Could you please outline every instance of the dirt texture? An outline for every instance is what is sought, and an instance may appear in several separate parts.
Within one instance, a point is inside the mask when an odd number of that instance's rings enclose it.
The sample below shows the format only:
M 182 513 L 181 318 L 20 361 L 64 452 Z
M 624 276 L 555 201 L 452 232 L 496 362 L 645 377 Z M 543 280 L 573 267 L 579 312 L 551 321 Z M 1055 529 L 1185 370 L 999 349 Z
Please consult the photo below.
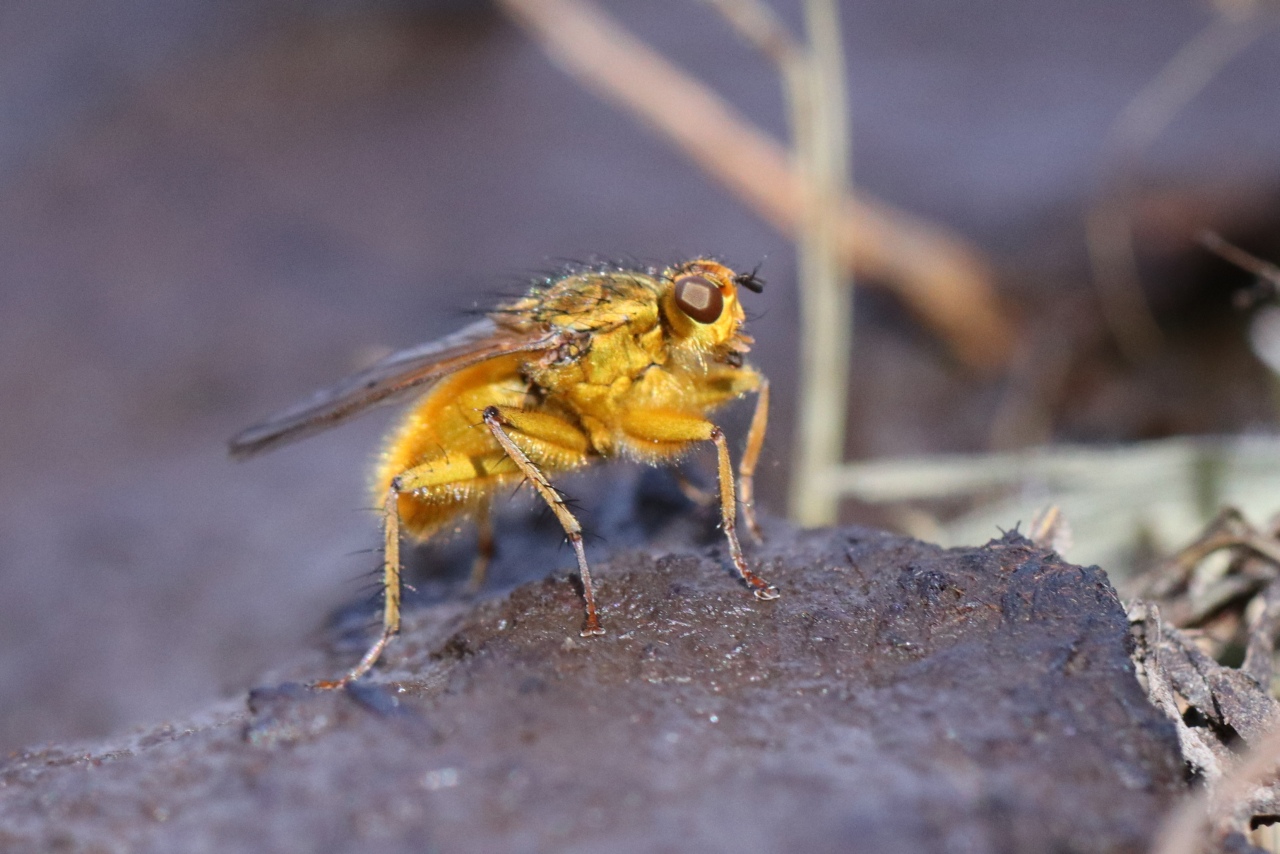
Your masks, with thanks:
M 1184 779 L 1175 731 L 1147 700 L 1134 675 L 1128 621 L 1103 571 L 1069 565 L 1012 533 L 981 548 L 948 550 L 859 527 L 798 533 L 776 524 L 751 559 L 784 593 L 776 602 L 756 602 L 728 573 L 720 545 L 616 553 L 597 567 L 606 637 L 583 640 L 578 587 L 564 576 L 529 583 L 490 601 L 419 606 L 373 678 L 347 691 L 316 692 L 302 683 L 339 672 L 355 657 L 349 638 L 281 672 L 242 702 L 104 743 L 19 752 L 0 765 L 0 850 L 7 852 L 835 851 L 904 852 L 1142 851 Z

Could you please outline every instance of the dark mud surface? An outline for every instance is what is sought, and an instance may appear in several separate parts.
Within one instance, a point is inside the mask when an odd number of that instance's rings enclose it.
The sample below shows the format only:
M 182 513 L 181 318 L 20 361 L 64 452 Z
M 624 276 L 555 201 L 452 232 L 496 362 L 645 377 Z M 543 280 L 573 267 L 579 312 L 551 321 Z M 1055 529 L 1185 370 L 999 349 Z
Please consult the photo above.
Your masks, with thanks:
M 982 548 L 950 551 L 857 527 L 795 534 L 778 526 L 751 558 L 784 593 L 774 602 L 756 602 L 726 571 L 717 545 L 670 552 L 619 552 L 598 567 L 606 637 L 582 640 L 577 587 L 563 576 L 527 584 L 498 600 L 417 607 L 380 670 L 356 690 L 314 693 L 300 683 L 340 672 L 354 658 L 346 642 L 277 674 L 243 701 L 108 742 L 16 753 L 0 766 L 0 849 L 6 852 L 447 851 L 832 851 L 891 852 L 1140 851 L 1183 781 L 1174 732 L 1146 700 L 1133 674 L 1127 620 L 1103 572 L 1071 566 L 1013 534 Z

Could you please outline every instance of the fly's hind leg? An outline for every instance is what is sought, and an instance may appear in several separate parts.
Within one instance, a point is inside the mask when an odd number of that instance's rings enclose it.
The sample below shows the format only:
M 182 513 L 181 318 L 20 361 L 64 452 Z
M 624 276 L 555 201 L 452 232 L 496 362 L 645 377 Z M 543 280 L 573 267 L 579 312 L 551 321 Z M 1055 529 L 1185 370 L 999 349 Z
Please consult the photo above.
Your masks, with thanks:
M 585 637 L 603 635 L 604 631 L 599 622 L 590 572 L 585 556 L 581 526 L 565 505 L 559 493 L 513 438 L 509 430 L 517 431 L 544 446 L 558 446 L 570 456 L 584 454 L 586 447 L 585 440 L 567 423 L 548 415 L 504 407 L 490 406 L 483 411 L 484 422 L 505 453 L 516 465 L 548 505 L 561 524 L 575 553 L 582 582 L 586 615 L 581 635 Z
M 398 504 L 399 492 L 398 483 L 394 481 L 388 491 L 384 507 L 384 562 L 382 582 L 384 601 L 381 633 L 376 641 L 365 653 L 355 667 L 338 680 L 321 680 L 313 686 L 322 689 L 336 689 L 360 678 L 372 668 L 400 628 L 401 603 L 400 522 Z
M 338 680 L 327 680 L 316 683 L 315 687 L 328 689 L 339 688 L 364 676 L 377 662 L 395 635 L 399 633 L 401 620 L 402 573 L 400 540 L 401 526 L 399 499 L 402 494 L 426 490 L 446 484 L 473 481 L 480 475 L 473 460 L 458 456 L 445 456 L 408 469 L 392 479 L 386 494 L 384 509 L 384 562 L 382 583 L 384 599 L 381 633 L 375 642 L 350 671 Z

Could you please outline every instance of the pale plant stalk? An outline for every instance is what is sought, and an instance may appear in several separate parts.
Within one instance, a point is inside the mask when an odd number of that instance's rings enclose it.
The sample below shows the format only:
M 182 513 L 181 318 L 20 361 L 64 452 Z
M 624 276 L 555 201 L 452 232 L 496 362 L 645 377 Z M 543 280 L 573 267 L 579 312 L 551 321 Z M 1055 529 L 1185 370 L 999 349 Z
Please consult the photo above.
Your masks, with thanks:
M 806 526 L 830 525 L 837 520 L 839 499 L 831 475 L 843 462 L 852 335 L 852 277 L 842 258 L 842 214 L 849 188 L 849 142 L 843 54 L 837 10 L 833 0 L 805 0 L 806 44 L 798 44 L 768 6 L 759 0 L 708 0 L 742 36 L 776 64 L 782 81 L 792 139 L 793 168 L 800 178 L 801 212 L 796 236 L 801 317 L 798 415 L 789 501 L 789 517 Z
M 840 260 L 840 212 L 849 186 L 848 166 L 850 153 L 844 62 L 837 8 L 834 0 L 805 0 L 805 18 L 808 49 L 804 110 L 793 104 L 792 124 L 796 154 L 805 189 L 805 221 L 797 242 L 802 325 L 800 364 L 800 402 L 788 514 L 798 523 L 809 526 L 828 525 L 837 521 L 839 501 L 831 476 L 843 463 L 853 325 L 852 278 Z

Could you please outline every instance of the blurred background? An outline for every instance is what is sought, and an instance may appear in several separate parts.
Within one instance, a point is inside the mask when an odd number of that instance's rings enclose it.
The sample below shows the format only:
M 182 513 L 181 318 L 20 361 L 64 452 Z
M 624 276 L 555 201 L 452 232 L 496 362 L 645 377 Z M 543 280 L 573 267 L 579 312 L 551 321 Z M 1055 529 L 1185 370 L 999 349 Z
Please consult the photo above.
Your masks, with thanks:
M 379 528 L 364 483 L 388 415 L 382 413 L 244 465 L 226 459 L 225 442 L 237 430 L 388 351 L 439 336 L 565 259 L 632 259 L 659 264 L 705 253 L 762 273 L 769 287 L 748 299 L 755 363 L 773 379 L 774 414 L 760 478 L 763 510 L 783 514 L 796 399 L 800 308 L 793 243 L 675 147 L 559 69 L 502 8 L 482 2 L 50 0 L 0 8 L 0 751 L 41 740 L 91 736 L 179 714 L 247 689 L 270 667 L 314 643 L 328 614 L 359 597 Z M 1171 0 L 934 3 L 861 0 L 840 5 L 849 97 L 853 188 L 962 242 L 987 266 L 1009 347 L 986 365 L 967 360 L 890 282 L 859 281 L 844 452 L 851 462 L 1080 442 L 1100 447 L 1182 435 L 1269 434 L 1276 421 L 1275 382 L 1259 355 L 1258 307 L 1234 306 L 1253 278 L 1201 249 L 1193 238 L 1206 227 L 1265 259 L 1280 261 L 1280 35 L 1267 5 Z M 787 109 L 776 69 L 708 6 L 695 0 L 609 1 L 601 5 L 634 35 L 714 90 L 764 134 L 787 140 Z M 1140 290 L 1115 299 L 1090 261 L 1088 218 L 1117 209 L 1133 236 Z M 1226 20 L 1222 42 L 1166 118 L 1124 124 L 1171 60 Z M 840 519 L 920 531 L 922 510 L 853 499 L 841 503 Z M 569 552 L 554 552 L 530 577 L 571 566 Z M 799 34 L 800 10 L 781 0 L 774 8 Z M 927 504 L 929 524 L 947 520 L 947 499 Z M 740 442 L 747 413 L 734 410 L 727 423 Z

